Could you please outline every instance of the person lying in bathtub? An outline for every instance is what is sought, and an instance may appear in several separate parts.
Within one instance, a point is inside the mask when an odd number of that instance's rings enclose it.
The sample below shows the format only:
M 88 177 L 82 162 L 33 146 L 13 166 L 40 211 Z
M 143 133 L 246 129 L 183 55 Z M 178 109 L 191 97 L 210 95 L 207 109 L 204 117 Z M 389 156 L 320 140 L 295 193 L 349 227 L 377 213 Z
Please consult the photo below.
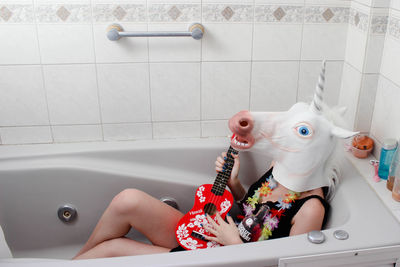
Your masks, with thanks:
M 175 228 L 179 220 L 184 214 L 142 191 L 135 189 L 126 189 L 114 197 L 102 216 L 87 242 L 74 259 L 81 259 L 149 254 L 183 250 L 177 243 L 175 235 Z M 264 218 L 266 225 L 257 239 L 262 240 L 306 233 L 312 230 L 320 230 L 324 223 L 329 205 L 325 202 L 322 188 L 299 193 L 294 193 L 274 180 L 271 174 L 272 168 L 256 182 L 246 192 L 238 177 L 240 162 L 238 155 L 233 155 L 235 160 L 228 185 L 235 199 L 241 206 L 243 215 L 257 212 L 261 206 L 268 205 L 272 211 Z M 246 240 L 240 236 L 238 228 L 231 217 L 227 215 L 227 221 L 222 220 L 217 214 L 217 223 L 210 219 L 214 226 L 205 228 L 216 236 L 208 239 L 224 245 L 239 244 Z M 141 232 L 151 241 L 152 245 L 139 242 L 125 237 L 131 227 Z M 216 159 L 216 171 L 220 172 L 224 167 L 226 151 Z
M 209 225 L 204 224 L 204 228 L 216 236 L 207 238 L 214 244 L 231 245 L 243 243 L 243 241 L 256 241 L 301 234 L 314 230 L 320 230 L 324 224 L 329 207 L 324 195 L 323 188 L 333 188 L 339 172 L 335 166 L 334 157 L 338 139 L 348 138 L 357 134 L 340 127 L 344 109 L 331 109 L 323 103 L 323 98 L 325 75 L 325 62 L 323 62 L 312 104 L 296 103 L 286 112 L 255 112 L 243 111 L 238 113 L 229 120 L 229 127 L 233 134 L 231 146 L 238 150 L 250 150 L 268 154 L 274 161 L 273 167 L 246 191 L 238 179 L 240 163 L 239 156 L 234 154 L 234 164 L 228 184 L 234 198 L 240 205 L 243 217 L 269 208 L 269 212 L 262 214 L 260 227 L 254 227 L 250 235 L 244 230 L 243 224 L 236 225 L 229 215 L 226 222 L 216 215 L 216 222 L 209 218 Z M 87 242 L 74 259 L 79 259 L 147 254 L 158 253 L 181 250 L 175 238 L 175 227 L 184 214 L 143 192 L 135 189 L 126 189 L 115 197 L 105 211 Z M 124 237 L 132 227 L 141 232 L 150 240 L 152 244 L 146 244 Z M 223 171 L 226 154 L 222 154 L 216 161 L 216 172 Z

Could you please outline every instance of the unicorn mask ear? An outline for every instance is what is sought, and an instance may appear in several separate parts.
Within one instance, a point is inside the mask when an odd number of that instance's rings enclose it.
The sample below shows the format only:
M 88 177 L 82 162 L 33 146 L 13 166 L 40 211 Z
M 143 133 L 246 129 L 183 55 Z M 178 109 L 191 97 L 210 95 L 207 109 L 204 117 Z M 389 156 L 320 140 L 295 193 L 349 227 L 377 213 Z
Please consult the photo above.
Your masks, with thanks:
M 337 111 L 340 115 L 340 116 L 344 116 L 347 110 L 347 108 L 345 107 L 339 107 L 336 109 Z
M 331 133 L 333 135 L 339 138 L 343 138 L 344 139 L 349 138 L 359 133 L 360 132 L 355 132 L 349 131 L 345 129 L 336 126 L 332 128 Z

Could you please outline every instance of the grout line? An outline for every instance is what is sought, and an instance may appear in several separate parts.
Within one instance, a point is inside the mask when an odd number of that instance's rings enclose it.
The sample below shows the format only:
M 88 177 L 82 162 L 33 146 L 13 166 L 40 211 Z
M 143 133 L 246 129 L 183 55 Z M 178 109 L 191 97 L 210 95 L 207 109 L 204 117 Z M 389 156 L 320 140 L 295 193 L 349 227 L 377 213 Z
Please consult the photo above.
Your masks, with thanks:
M 250 66 L 249 93 L 248 106 L 248 110 L 251 110 L 251 106 L 252 100 L 251 102 L 252 96 L 252 91 L 253 82 L 252 84 L 253 76 L 253 66 L 254 62 L 253 59 L 254 45 L 255 27 L 255 12 L 256 8 L 255 5 L 255 0 L 253 0 L 253 14 L 252 33 L 251 41 L 250 62 Z
M 146 38 L 147 44 L 147 59 L 148 79 L 148 84 L 149 104 L 149 110 L 150 116 L 151 130 L 152 134 L 151 135 L 151 139 L 154 139 L 154 130 L 152 108 L 153 104 L 152 97 L 151 75 L 150 55 L 150 40 L 147 36 Z M 149 5 L 148 0 L 146 2 L 146 26 L 147 32 L 149 29 Z
M 52 126 L 51 128 L 50 111 L 48 97 L 46 82 L 45 78 L 44 69 L 45 65 L 43 64 L 42 63 L 42 55 L 39 37 L 39 33 L 38 24 L 36 13 L 36 7 L 35 2 L 36 1 L 32 0 L 33 14 L 36 33 L 36 37 L 38 46 L 39 58 L 39 63 L 41 71 L 42 79 L 42 84 L 45 97 L 46 106 L 48 119 L 48 125 L 50 129 L 51 139 L 53 140 L 50 142 L 54 143 L 54 134 Z
M 303 22 L 301 28 L 301 37 L 300 48 L 300 52 L 298 66 L 298 70 L 297 85 L 296 98 L 296 102 L 300 101 L 299 100 L 300 79 L 301 71 L 301 61 L 303 50 L 303 42 L 304 34 L 305 16 L 305 11 L 306 5 L 305 0 L 303 2 Z
M 199 81 L 199 105 L 200 105 L 199 108 L 200 115 L 199 113 L 200 123 L 200 138 L 204 137 L 203 136 L 203 129 L 202 125 L 203 117 L 202 112 L 203 108 L 202 106 L 203 100 L 202 102 L 203 85 L 202 81 L 203 69 L 203 38 L 201 38 L 200 43 L 200 53 L 199 72 L 199 76 L 200 74 Z M 203 26 L 203 0 L 201 0 L 200 5 L 200 22 Z
M 94 24 L 94 17 L 93 4 L 93 0 L 90 0 L 91 19 L 92 39 L 93 42 L 94 64 L 96 79 L 97 98 L 99 110 L 99 116 L 101 129 L 102 141 L 105 141 L 104 134 L 103 124 L 102 111 L 101 98 L 99 84 L 99 80 L 98 69 L 97 60 L 95 43 Z

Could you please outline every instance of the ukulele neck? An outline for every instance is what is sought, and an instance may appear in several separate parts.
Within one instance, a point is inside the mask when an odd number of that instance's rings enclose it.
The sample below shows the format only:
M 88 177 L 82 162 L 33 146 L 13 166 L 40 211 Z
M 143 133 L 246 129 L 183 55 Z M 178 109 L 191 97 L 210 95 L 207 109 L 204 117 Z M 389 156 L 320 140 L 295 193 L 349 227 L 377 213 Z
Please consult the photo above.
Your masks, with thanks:
M 232 153 L 235 154 L 239 154 L 237 153 L 239 152 L 230 146 L 227 152 L 227 158 L 225 161 L 225 168 L 223 171 L 219 172 L 212 187 L 211 192 L 218 196 L 222 196 L 225 190 L 225 188 L 230 177 L 231 173 L 234 163 L 234 158 L 232 157 Z

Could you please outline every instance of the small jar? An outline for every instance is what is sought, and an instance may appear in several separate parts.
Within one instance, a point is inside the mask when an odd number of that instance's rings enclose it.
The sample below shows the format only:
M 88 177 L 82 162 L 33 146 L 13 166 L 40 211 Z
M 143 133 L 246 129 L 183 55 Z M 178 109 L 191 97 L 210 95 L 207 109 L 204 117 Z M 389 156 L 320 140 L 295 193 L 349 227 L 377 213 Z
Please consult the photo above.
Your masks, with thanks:
M 397 162 L 397 166 L 394 178 L 394 180 L 392 192 L 392 198 L 396 201 L 400 202 L 400 163 L 398 160 Z
M 394 139 L 385 139 L 383 143 L 382 150 L 381 148 L 379 167 L 378 172 L 378 176 L 382 179 L 386 180 L 388 179 L 389 171 L 390 166 L 397 147 L 397 141 Z
M 397 168 L 399 168 L 400 162 L 400 150 L 399 146 L 398 146 L 394 155 L 392 162 L 390 166 L 388 178 L 387 183 L 386 185 L 388 190 L 392 191 L 395 177 L 396 175 Z

